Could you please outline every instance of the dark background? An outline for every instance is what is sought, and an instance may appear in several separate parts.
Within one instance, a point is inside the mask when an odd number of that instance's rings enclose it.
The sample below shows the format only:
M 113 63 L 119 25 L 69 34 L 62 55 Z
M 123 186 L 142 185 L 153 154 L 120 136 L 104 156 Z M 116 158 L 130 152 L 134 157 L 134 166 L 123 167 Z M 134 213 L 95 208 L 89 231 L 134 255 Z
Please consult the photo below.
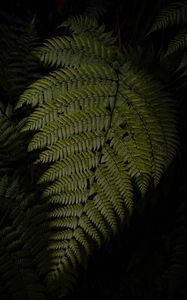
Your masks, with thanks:
M 130 225 L 107 245 L 91 256 L 86 271 L 80 270 L 80 275 L 73 297 L 96 297 L 116 299 L 122 297 L 129 300 L 134 299 L 156 300 L 169 299 L 187 299 L 186 287 L 187 279 L 186 265 L 182 262 L 184 269 L 170 260 L 179 236 L 182 235 L 183 250 L 186 254 L 187 246 L 187 226 L 184 232 L 179 230 L 186 225 L 187 212 L 182 206 L 186 207 L 186 194 L 187 165 L 186 156 L 187 146 L 186 142 L 187 124 L 186 114 L 187 110 L 186 103 L 186 87 L 178 88 L 177 84 L 180 86 L 175 77 L 166 79 L 170 82 L 175 82 L 168 87 L 172 92 L 177 105 L 178 117 L 178 125 L 180 145 L 175 159 L 164 176 L 158 187 L 157 191 L 150 190 L 145 198 L 141 202 L 137 201 L 137 207 L 132 218 Z M 144 37 L 160 8 L 172 1 L 157 1 L 143 0 L 119 1 L 104 1 L 105 12 L 100 18 L 106 25 L 108 30 L 113 30 L 118 37 L 117 44 L 127 46 L 141 45 L 146 49 L 152 46 L 158 49 L 166 46 L 175 28 L 163 34 L 155 34 L 150 37 Z M 53 35 L 57 26 L 70 15 L 85 13 L 89 1 L 53 0 L 38 1 L 34 0 L 8 0 L 0 2 L 0 11 L 5 11 L 11 16 L 17 17 L 25 21 L 31 21 L 35 16 L 38 31 L 41 38 Z M 154 71 L 154 76 L 164 81 L 158 67 L 155 62 L 155 66 L 147 64 L 146 68 Z M 172 277 L 175 272 L 179 268 L 179 274 Z

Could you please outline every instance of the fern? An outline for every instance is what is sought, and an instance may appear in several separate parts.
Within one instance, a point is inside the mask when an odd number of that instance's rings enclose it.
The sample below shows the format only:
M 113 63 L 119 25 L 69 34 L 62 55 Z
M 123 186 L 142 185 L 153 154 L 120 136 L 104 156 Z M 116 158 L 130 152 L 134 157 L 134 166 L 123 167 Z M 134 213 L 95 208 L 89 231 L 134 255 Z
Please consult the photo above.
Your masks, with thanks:
M 98 18 L 103 15 L 106 12 L 108 4 L 107 2 L 109 1 L 101 0 L 89 0 L 88 2 L 88 6 L 86 7 L 85 16 L 93 17 L 93 16 Z
M 2 47 L 2 54 L 0 64 L 1 69 L 0 74 L 2 82 L 1 83 L 3 89 L 10 98 L 12 103 L 16 101 L 27 85 L 31 83 L 34 79 L 39 77 L 38 64 L 36 57 L 33 56 L 33 51 L 38 44 L 38 38 L 35 27 L 34 21 L 30 24 L 27 23 L 19 24 L 19 21 L 16 29 L 16 20 L 14 26 L 14 27 L 8 24 L 2 26 L 0 30 L 0 34 Z
M 150 31 L 151 32 L 161 29 L 166 28 L 170 26 L 177 26 L 186 23 L 187 19 L 187 1 L 185 0 L 179 0 L 181 1 L 171 3 L 165 8 L 162 9 L 160 13 L 157 17 Z
M 148 34 L 149 34 L 160 29 L 163 29 L 164 36 L 166 36 L 164 32 L 172 26 L 173 26 L 174 37 L 169 37 L 169 43 L 160 45 L 160 49 L 163 53 L 166 58 L 162 61 L 168 62 L 172 66 L 171 70 L 171 74 L 173 73 L 177 82 L 181 82 L 180 87 L 184 86 L 186 83 L 185 74 L 186 76 L 186 70 L 183 70 L 183 73 L 177 71 L 186 67 L 185 61 L 186 39 L 186 24 L 187 18 L 186 20 L 187 12 L 187 0 L 183 0 L 175 3 L 171 3 L 165 8 L 161 11 L 157 18 Z M 175 58 L 175 64 L 173 59 L 173 55 Z M 165 47 L 167 48 L 165 51 Z
M 4 287 L 2 291 L 0 289 L 0 295 L 1 299 L 42 299 L 42 300 L 46 299 L 44 287 L 41 283 L 41 280 L 36 271 L 36 263 L 42 243 L 40 239 L 44 238 L 44 229 L 42 233 L 42 226 L 36 231 L 37 226 L 43 222 L 44 225 L 43 219 L 40 210 L 40 217 L 38 218 L 39 214 L 39 204 L 34 204 L 33 195 L 26 195 L 20 188 L 20 183 L 18 179 L 15 179 L 15 176 L 9 178 L 5 176 L 0 179 L 0 214 L 1 218 L 0 225 L 0 273 L 1 283 Z M 44 211 L 44 206 L 41 206 L 43 213 Z M 37 217 L 40 221 L 41 222 L 36 222 Z M 32 208 L 29 207 L 32 203 Z M 40 256 L 40 263 L 42 261 Z
M 26 145 L 27 138 L 25 138 L 25 134 L 20 133 L 20 132 L 24 125 L 24 120 L 16 124 L 16 122 L 11 121 L 11 116 L 13 108 L 9 104 L 6 108 L 1 102 L 0 117 L 0 174 L 10 173 L 14 170 L 16 169 L 18 164 L 23 164 L 23 160 L 26 160 L 27 155 L 26 150 Z M 11 154 L 14 153 L 14 155 Z
M 115 59 L 115 47 L 114 45 L 115 39 L 110 32 L 105 32 L 105 26 L 103 25 L 100 26 L 95 18 L 92 18 L 80 16 L 81 17 L 72 17 L 66 20 L 60 27 L 68 27 L 71 34 L 71 36 L 58 36 L 50 39 L 45 42 L 35 53 L 44 64 L 52 68 L 57 68 L 67 66 L 72 66 L 79 65 L 85 63 L 101 63 L 106 64 L 110 62 Z
M 184 51 L 187 47 L 187 32 L 186 30 L 182 30 L 181 32 L 176 35 L 178 36 L 176 36 L 170 41 L 167 52 L 166 51 L 166 55 L 170 55 L 179 51 Z
M 65 65 L 69 65 L 69 66 L 86 62 L 91 62 L 89 63 L 96 62 L 104 61 L 108 62 L 111 61 L 112 50 L 107 48 L 103 43 L 99 41 L 92 36 L 88 37 L 79 35 L 76 35 L 71 38 L 57 37 L 48 41 L 45 46 L 40 48 L 40 56 L 42 61 L 47 65 L 51 67 L 62 67 Z M 94 54 L 93 49 L 96 49 Z
M 95 248 L 99 247 L 122 228 L 133 212 L 135 185 L 143 195 L 151 182 L 156 186 L 165 170 L 171 161 L 176 151 L 176 130 L 173 105 L 171 101 L 159 84 L 155 82 L 147 75 L 124 62 L 126 60 L 113 45 L 106 46 L 106 39 L 102 42 L 100 38 L 100 27 L 94 28 L 96 35 L 88 32 L 66 37 L 57 37 L 47 41 L 43 47 L 38 49 L 38 54 L 44 65 L 50 65 L 57 68 L 30 86 L 21 96 L 17 106 L 19 108 L 26 104 L 35 108 L 27 119 L 24 131 L 33 131 L 33 137 L 28 147 L 29 151 L 40 150 L 38 164 L 47 167 L 39 181 L 44 187 L 43 200 L 48 203 L 50 208 L 47 219 L 50 229 L 48 252 L 50 259 L 50 267 L 44 270 L 47 285 L 58 293 L 64 293 L 64 288 L 69 289 L 68 284 L 79 264 L 85 265 L 86 259 Z

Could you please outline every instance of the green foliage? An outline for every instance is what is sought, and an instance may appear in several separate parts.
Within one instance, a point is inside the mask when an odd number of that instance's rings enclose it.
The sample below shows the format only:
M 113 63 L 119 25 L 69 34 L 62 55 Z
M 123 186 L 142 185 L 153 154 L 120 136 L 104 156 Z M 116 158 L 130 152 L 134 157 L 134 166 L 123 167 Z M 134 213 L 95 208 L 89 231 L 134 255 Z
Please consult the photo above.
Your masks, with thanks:
M 97 18 L 85 16 L 75 16 L 69 18 L 60 25 L 59 28 L 64 27 L 68 27 L 71 33 L 75 35 L 80 35 L 88 33 L 90 37 L 92 37 L 107 45 L 111 45 L 117 40 L 113 37 L 111 32 L 106 32 L 104 24 L 100 25 L 98 23 L 96 19 Z
M 38 44 L 38 38 L 35 27 L 34 20 L 30 23 L 19 22 L 21 21 L 12 19 L 14 20 L 6 20 L 0 28 L 0 33 L 2 49 L 1 57 L 0 62 L 0 67 L 1 85 L 6 93 L 10 98 L 12 103 L 15 103 L 20 95 L 28 85 L 35 79 L 39 77 L 38 67 L 38 63 L 32 52 Z
M 183 0 L 175 3 L 171 3 L 162 10 L 159 14 L 154 22 L 149 34 L 155 31 L 159 30 L 158 32 L 164 36 L 166 36 L 167 31 L 171 30 L 172 34 L 168 41 L 166 38 L 166 43 L 161 45 L 162 51 L 166 58 L 166 60 L 171 59 L 169 64 L 173 66 L 175 61 L 175 66 L 173 72 L 177 74 L 175 75 L 181 83 L 180 82 L 180 87 L 186 84 L 186 77 L 185 79 L 186 72 L 185 53 L 187 45 L 186 25 L 187 17 L 186 19 L 187 13 L 187 0 Z M 181 69 L 183 69 L 182 72 L 177 72 Z
M 71 16 L 58 27 L 58 32 L 64 33 L 46 39 L 40 45 L 35 26 L 35 20 L 26 24 L 17 20 L 5 19 L 0 27 L 2 54 L 0 60 L 0 90 L 3 99 L 0 103 L 0 286 L 0 298 L 5 300 L 30 299 L 57 299 L 71 295 L 81 270 L 87 268 L 88 257 L 124 230 L 135 210 L 134 219 L 141 212 L 150 204 L 150 194 L 156 188 L 175 155 L 178 141 L 176 126 L 176 108 L 169 92 L 168 75 L 176 70 L 185 74 L 186 62 L 186 29 L 183 28 L 186 21 L 186 1 L 174 3 L 162 11 L 151 30 L 173 28 L 176 34 L 166 51 L 156 52 L 154 44 L 141 40 L 162 1 L 155 5 L 146 23 L 142 26 L 148 8 L 141 5 L 134 16 L 129 13 L 129 25 L 123 14 L 123 7 L 127 8 L 126 15 L 137 6 L 138 1 L 133 1 L 132 7 L 127 0 L 113 11 L 114 33 L 106 31 L 105 25 L 99 25 L 97 19 L 107 11 L 105 1 L 89 1 L 85 16 Z M 136 281 L 142 272 L 145 263 L 149 264 L 147 278 L 156 285 L 164 265 L 156 263 L 165 259 L 155 246 L 157 242 L 148 250 L 148 242 L 142 244 L 143 252 L 135 251 L 136 245 L 122 254 L 129 260 L 128 251 L 133 251 L 130 263 L 127 283 L 136 297 L 140 288 Z M 168 269 L 163 278 L 168 285 L 173 285 L 174 289 L 183 288 L 186 274 L 182 267 L 186 266 L 185 243 L 186 224 L 181 216 L 181 225 L 177 233 Z M 148 296 L 155 300 L 158 294 L 151 296 L 152 292 L 149 286 Z M 142 264 L 133 263 L 133 259 L 142 260 Z M 149 265 L 150 253 L 153 249 L 152 262 Z M 173 58 L 176 54 L 177 62 L 173 65 Z M 137 45 L 140 39 L 142 43 L 136 48 L 131 45 Z M 144 231 L 148 225 L 144 219 Z
M 111 236 L 118 233 L 128 221 L 134 205 L 134 195 L 137 189 L 143 196 L 151 184 L 157 185 L 162 175 L 175 155 L 177 138 L 173 104 L 169 96 L 164 91 L 160 83 L 154 81 L 149 75 L 127 63 L 128 59 L 111 43 L 111 34 L 104 34 L 104 27 L 99 26 L 93 21 L 85 19 L 89 30 L 78 33 L 75 25 L 80 19 L 80 27 L 84 23 L 81 16 L 68 24 L 73 32 L 70 36 L 61 36 L 50 39 L 36 52 L 45 66 L 54 68 L 49 74 L 38 80 L 28 87 L 21 96 L 16 107 L 20 108 L 26 104 L 32 106 L 32 111 L 27 118 L 23 131 L 32 133 L 32 137 L 28 147 L 29 151 L 39 151 L 39 157 L 36 162 L 40 168 L 44 170 L 39 182 L 43 191 L 42 200 L 49 205 L 49 211 L 46 217 L 46 221 L 49 226 L 49 236 L 47 252 L 49 266 L 42 266 L 47 286 L 54 292 L 61 295 L 67 294 L 74 279 L 74 274 L 79 264 L 85 266 L 88 257 L 94 249 L 107 242 Z M 90 29 L 92 23 L 95 29 Z
M 5 109 L 5 107 L 1 102 L 0 117 L 0 174 L 2 175 L 6 173 L 10 173 L 14 170 L 16 169 L 17 164 L 23 162 L 23 160 L 26 160 L 26 145 L 23 144 L 26 143 L 25 135 L 20 132 L 23 127 L 24 123 L 24 120 L 16 124 L 16 122 L 11 121 L 12 109 L 12 105 L 8 105 Z M 11 154 L 14 153 L 14 155 Z
M 42 282 L 37 273 L 37 265 L 41 265 L 44 258 L 40 254 L 41 250 L 44 246 L 43 242 L 44 238 L 41 242 L 39 236 L 46 235 L 45 222 L 45 206 L 37 203 L 32 194 L 27 191 L 27 194 L 20 189 L 21 182 L 14 176 L 2 176 L 0 182 L 0 214 L 1 218 L 0 225 L 0 269 L 1 287 L 0 291 L 1 299 L 38 299 L 42 300 L 46 299 L 44 287 L 41 282 Z M 41 273 L 41 266 L 40 268 L 40 275 Z
M 97 18 L 98 18 L 104 14 L 107 10 L 107 7 L 110 3 L 110 1 L 102 0 L 90 0 L 86 2 L 87 6 L 85 12 L 85 16 L 93 17 L 93 16 Z
M 180 32 L 170 41 L 166 55 L 170 55 L 179 51 L 184 51 L 187 47 L 187 31 L 185 30 L 183 30 Z
M 161 10 L 161 11 L 157 17 L 150 31 L 151 32 L 161 29 L 168 28 L 166 27 L 173 26 L 177 26 L 186 23 L 187 19 L 187 1 L 185 0 L 181 0 L 179 1 L 170 3 L 170 4 Z

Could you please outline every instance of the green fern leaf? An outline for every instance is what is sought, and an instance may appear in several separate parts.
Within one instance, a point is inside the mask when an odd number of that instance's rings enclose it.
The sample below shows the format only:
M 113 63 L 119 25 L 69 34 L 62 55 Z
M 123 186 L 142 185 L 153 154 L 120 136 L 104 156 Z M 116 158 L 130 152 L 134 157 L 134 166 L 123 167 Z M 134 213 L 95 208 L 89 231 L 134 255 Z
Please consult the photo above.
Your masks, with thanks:
M 1 175 L 12 173 L 16 168 L 17 164 L 19 164 L 22 160 L 26 160 L 26 156 L 27 154 L 26 149 L 26 145 L 23 145 L 27 143 L 26 142 L 25 134 L 20 133 L 20 132 L 24 125 L 24 121 L 17 124 L 16 123 L 11 121 L 7 114 L 11 114 L 12 108 L 12 106 L 10 106 L 5 108 L 1 111 L 0 109 L 0 173 Z M 14 155 L 11 154 L 14 153 Z
M 0 59 L 1 74 L 1 78 L 3 81 L 3 86 L 5 90 L 10 97 L 12 101 L 16 101 L 25 88 L 29 84 L 36 78 L 38 78 L 38 63 L 37 58 L 33 55 L 33 51 L 38 44 L 38 37 L 35 29 L 34 24 L 22 24 L 18 30 L 15 29 L 16 22 L 13 26 L 4 25 L 4 29 L 7 34 L 2 37 L 5 44 L 5 49 L 2 54 L 2 62 Z M 1 36 L 1 29 L 0 34 Z
M 100 25 L 98 23 L 95 17 L 81 16 L 73 16 L 68 19 L 62 23 L 59 27 L 69 27 L 71 33 L 75 35 L 85 34 L 98 39 L 98 41 L 102 42 L 104 45 L 109 46 L 113 45 L 116 40 L 117 39 L 113 37 L 111 32 L 107 32 L 106 33 L 104 24 Z
M 171 3 L 165 8 L 161 11 L 153 25 L 150 31 L 150 33 L 157 30 L 171 26 L 175 25 L 176 26 L 183 24 L 187 21 L 187 1 L 182 1 L 184 0 L 172 3 Z
M 35 248 L 36 241 L 42 240 L 41 227 L 36 235 L 34 235 L 34 226 L 36 231 L 36 225 L 34 220 L 29 218 L 30 201 L 33 196 L 29 199 L 29 195 L 26 202 L 23 198 L 27 196 L 20 190 L 20 182 L 14 178 L 8 178 L 8 176 L 4 176 L 0 181 L 0 214 L 1 218 L 0 225 L 0 272 L 1 282 L 5 288 L 6 294 L 6 299 L 38 299 L 47 300 L 45 290 L 37 273 L 35 259 L 37 258 L 38 248 L 42 246 L 40 241 Z M 41 224 L 44 219 L 40 218 Z M 41 210 L 44 211 L 44 206 Z M 0 292 L 0 296 L 2 296 L 1 291 Z M 42 261 L 40 258 L 40 264 Z
M 170 55 L 175 53 L 179 51 L 184 51 L 187 47 L 187 32 L 186 30 L 182 30 L 180 33 L 179 32 L 175 38 L 170 41 L 167 52 L 166 51 L 166 55 Z
M 92 250 L 108 240 L 122 228 L 132 214 L 135 183 L 142 194 L 146 192 L 152 180 L 155 187 L 174 156 L 176 149 L 176 128 L 173 108 L 170 100 L 159 84 L 154 82 L 151 78 L 127 63 L 120 65 L 120 63 L 115 64 L 110 55 L 104 62 L 101 54 L 105 46 L 105 40 L 103 43 L 97 38 L 90 39 L 89 50 L 90 56 L 94 58 L 97 50 L 100 56 L 100 60 L 85 63 L 84 59 L 77 64 L 74 59 L 63 68 L 59 62 L 66 54 L 71 56 L 74 43 L 79 42 L 78 53 L 88 46 L 88 34 L 82 34 L 80 38 L 65 39 L 58 37 L 47 42 L 44 47 L 51 54 L 42 59 L 46 64 L 50 63 L 59 68 L 32 84 L 20 97 L 17 107 L 28 104 L 34 108 L 27 120 L 24 131 L 34 131 L 28 150 L 32 151 L 39 150 L 39 157 L 37 163 L 47 166 L 39 181 L 44 187 L 43 200 L 49 204 L 49 209 L 47 220 L 50 230 L 48 251 L 50 258 L 50 269 L 46 268 L 46 281 L 51 289 L 60 289 L 68 273 L 72 274 L 78 263 L 85 264 L 86 259 Z M 112 47 L 107 52 L 114 51 L 114 56 L 118 57 L 118 51 Z M 55 53 L 57 48 L 62 50 L 61 57 Z M 69 51 L 65 43 L 71 41 Z M 82 55 L 87 60 L 86 50 Z
M 91 0 L 87 1 L 88 3 L 88 5 L 85 12 L 85 16 L 89 16 L 90 17 L 94 16 L 94 17 L 98 18 L 104 14 L 107 10 L 108 1 L 102 0 L 103 1 L 97 0 Z
M 91 36 L 79 35 L 75 35 L 71 37 L 56 37 L 47 41 L 44 46 L 37 50 L 37 55 L 40 59 L 45 65 L 49 65 L 51 67 L 59 67 L 80 65 L 82 63 L 106 63 L 112 60 L 112 58 L 114 55 L 112 48 L 109 48 L 99 41 Z
M 103 66 L 95 64 L 84 64 L 77 68 L 60 69 L 56 71 L 56 70 L 50 73 L 50 76 L 47 76 L 37 81 L 36 82 L 33 87 L 27 89 L 22 95 L 16 106 L 16 109 L 21 107 L 24 104 L 30 104 L 34 107 L 40 105 L 60 96 L 62 93 L 72 89 L 78 89 L 83 87 L 83 83 L 85 86 L 97 84 L 96 83 L 98 79 L 103 84 L 108 84 L 108 86 L 115 83 L 116 75 L 113 70 L 110 66 Z

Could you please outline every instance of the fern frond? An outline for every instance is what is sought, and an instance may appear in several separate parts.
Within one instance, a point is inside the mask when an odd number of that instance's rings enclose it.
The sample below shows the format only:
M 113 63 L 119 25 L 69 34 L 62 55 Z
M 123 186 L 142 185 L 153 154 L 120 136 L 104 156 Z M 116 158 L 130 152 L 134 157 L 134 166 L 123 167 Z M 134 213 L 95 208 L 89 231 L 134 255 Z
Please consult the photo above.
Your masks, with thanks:
M 3 113 L 0 109 L 0 174 L 4 174 L 8 172 L 13 172 L 11 171 L 15 170 L 17 164 L 21 163 L 22 160 L 26 159 L 27 152 L 26 151 L 26 145 L 24 145 L 23 140 L 26 144 L 26 139 L 24 134 L 20 133 L 21 129 L 23 128 L 24 122 L 19 122 L 21 123 L 16 124 L 9 119 L 7 115 L 7 114 L 11 113 L 11 106 L 9 107 L 4 108 L 4 112 Z M 14 155 L 11 154 L 14 153 Z
M 103 84 L 113 85 L 116 80 L 116 75 L 113 70 L 110 66 L 99 65 L 95 64 L 84 64 L 76 68 L 59 69 L 50 73 L 50 75 L 43 78 L 39 80 L 32 86 L 26 90 L 21 96 L 16 106 L 16 109 L 21 107 L 24 104 L 31 104 L 32 107 L 39 106 L 51 100 L 57 99 L 57 97 L 68 91 L 72 89 L 77 89 L 77 92 L 79 92 L 79 88 L 82 88 L 83 84 L 86 86 L 91 85 L 95 85 L 99 80 Z
M 98 22 L 97 22 L 96 18 L 91 18 L 87 16 L 73 16 L 64 21 L 59 27 L 69 27 L 72 33 L 77 34 L 83 33 L 86 32 L 86 31 L 95 33 L 95 32 L 99 26 Z
M 71 191 L 69 192 L 65 192 L 58 195 L 55 195 L 50 198 L 50 202 L 53 204 L 65 204 L 63 205 L 71 204 L 82 203 L 86 203 L 87 197 L 88 197 L 88 193 L 86 189 L 84 191 L 80 191 L 78 188 L 76 191 L 76 193 Z M 84 174 L 85 176 L 85 173 Z
M 187 31 L 185 30 L 183 30 L 180 32 L 170 41 L 167 52 L 166 51 L 166 55 L 170 55 L 175 53 L 179 51 L 184 51 L 187 47 Z
M 185 0 L 180 1 L 171 3 L 166 7 L 162 9 L 160 13 L 157 17 L 150 31 L 151 32 L 164 28 L 166 28 L 170 26 L 177 26 L 181 24 L 184 24 L 187 20 L 187 1 Z
M 75 175 L 70 178 L 68 176 L 64 176 L 64 177 L 58 180 L 57 180 L 45 190 L 44 195 L 45 196 L 50 196 L 61 193 L 62 192 L 73 192 L 77 189 L 79 189 L 81 191 L 85 190 L 86 186 L 87 186 L 87 182 L 84 176 L 86 176 L 83 174 L 73 174 Z M 88 172 L 87 176 L 91 176 L 91 172 Z
M 34 237 L 34 232 L 32 226 L 36 228 L 35 221 L 29 219 L 28 215 L 29 209 L 27 208 L 31 205 L 22 198 L 26 197 L 20 189 L 19 182 L 17 179 L 4 176 L 0 182 L 0 214 L 1 218 L 0 225 L 0 277 L 2 283 L 6 289 L 7 294 L 7 299 L 40 299 L 45 300 L 46 298 L 45 291 L 37 274 L 34 253 L 35 244 L 39 236 Z M 40 240 L 42 236 L 40 227 Z M 42 218 L 39 219 L 42 223 Z M 39 245 L 37 245 L 38 250 Z
M 106 12 L 107 8 L 108 1 L 102 0 L 91 0 L 87 1 L 88 3 L 88 5 L 85 12 L 85 16 L 91 17 L 95 16 L 94 17 L 98 18 L 104 14 Z
M 133 205 L 133 200 L 132 202 L 133 196 L 133 190 L 131 182 L 131 179 L 128 172 L 127 171 L 127 166 L 124 165 L 122 160 L 117 156 L 115 155 L 115 151 L 109 147 L 105 146 L 105 150 L 104 154 L 102 158 L 102 162 L 105 162 L 106 164 L 105 168 L 109 179 L 111 182 L 109 186 L 113 187 L 112 186 L 112 182 L 115 182 L 115 186 L 112 188 L 117 188 L 120 194 L 123 198 L 125 202 L 123 203 L 126 205 L 129 212 L 132 213 Z
M 69 27 L 70 31 L 75 35 L 85 34 L 91 37 L 96 38 L 106 46 L 110 46 L 113 45 L 116 40 L 116 38 L 112 36 L 112 32 L 107 32 L 106 33 L 104 24 L 100 25 L 98 23 L 96 19 L 97 18 L 85 16 L 73 16 L 68 19 L 62 23 L 59 27 Z
M 104 81 L 99 87 L 95 84 L 90 83 L 86 84 L 82 87 L 81 85 L 79 89 L 71 88 L 73 89 L 68 89 L 68 92 L 63 93 L 56 97 L 56 101 L 47 101 L 46 105 L 42 105 L 39 109 L 36 109 L 27 121 L 27 128 L 31 130 L 36 130 L 50 124 L 50 122 L 56 122 L 60 114 L 62 114 L 67 111 L 68 112 L 79 110 L 79 108 L 95 109 L 98 108 L 98 104 L 103 105 L 103 109 L 107 107 L 111 102 L 115 94 L 115 90 L 116 84 L 115 80 L 104 83 Z M 73 127 L 75 131 L 78 130 L 74 127 Z M 66 134 L 67 138 L 69 136 Z
M 21 29 L 20 27 L 17 33 L 16 29 L 12 26 L 4 26 L 7 33 L 2 42 L 4 51 L 3 52 L 4 56 L 2 57 L 2 61 L 0 61 L 1 69 L 2 74 L 0 74 L 3 82 L 3 87 L 4 89 L 11 99 L 12 103 L 16 98 L 16 101 L 27 85 L 31 83 L 35 79 L 34 77 L 38 78 L 39 75 L 37 58 L 33 54 L 32 52 L 38 44 L 38 37 L 34 25 L 25 23 L 27 24 L 22 24 Z
M 153 169 L 153 177 L 157 183 L 159 179 L 162 166 L 168 167 L 169 162 L 174 158 L 175 151 L 173 147 L 177 140 L 176 137 L 176 124 L 175 119 L 173 119 L 175 108 L 167 94 L 164 93 L 161 85 L 142 73 L 137 74 L 136 71 L 129 69 L 127 73 L 125 73 L 125 68 L 122 68 L 122 95 L 126 100 L 129 107 L 128 109 L 132 110 L 138 120 L 136 121 L 134 117 L 129 123 L 136 133 L 140 125 L 136 124 L 139 120 L 146 133 L 146 137 L 149 141 L 149 144 L 151 148 L 152 161 L 154 165 Z M 143 148 L 142 155 L 145 155 L 146 148 L 146 141 Z M 132 119 L 132 112 L 129 110 L 129 115 Z M 162 107 L 158 99 L 162 99 Z M 141 132 L 139 132 L 140 137 L 142 140 Z M 140 78 L 145 78 L 141 82 Z M 123 103 L 124 99 L 119 101 Z M 128 110 L 127 112 L 127 119 L 128 121 Z M 140 145 L 144 142 L 142 141 L 140 141 Z M 170 124 L 169 120 L 173 120 Z M 162 160 L 163 165 L 161 163 Z
M 80 65 L 82 63 L 106 63 L 111 61 L 114 54 L 111 47 L 109 48 L 99 41 L 92 36 L 87 36 L 78 34 L 80 35 L 75 35 L 71 37 L 54 37 L 53 39 L 49 39 L 39 50 L 38 48 L 37 54 L 40 59 L 45 65 L 49 65 L 51 67 L 59 67 Z
M 121 66 L 119 62 L 115 64 L 110 54 L 103 64 L 102 59 L 91 63 L 83 61 L 78 64 L 73 59 L 70 65 L 63 68 L 58 62 L 60 56 L 56 55 L 56 41 L 59 49 L 62 48 L 61 58 L 66 53 L 68 48 L 64 48 L 64 38 L 57 38 L 47 42 L 46 46 L 50 49 L 52 58 L 46 59 L 46 63 L 51 63 L 59 68 L 31 85 L 23 94 L 18 102 L 17 107 L 28 104 L 34 108 L 27 120 L 24 131 L 34 131 L 33 136 L 28 148 L 29 151 L 39 150 L 39 158 L 36 163 L 47 166 L 39 181 L 44 187 L 43 200 L 49 204 L 49 210 L 47 220 L 50 228 L 49 243 L 50 266 L 45 275 L 46 282 L 52 290 L 59 289 L 67 274 L 76 268 L 78 264 L 83 264 L 94 248 L 109 240 L 110 236 L 114 235 L 124 226 L 132 212 L 134 196 L 134 182 L 136 182 L 138 189 L 142 194 L 146 192 L 151 181 L 156 185 L 175 154 L 177 141 L 174 113 L 171 101 L 160 85 L 154 82 L 151 78 L 127 63 Z M 106 44 L 97 38 L 93 38 L 89 50 L 90 56 L 94 59 L 96 51 L 101 54 Z M 88 43 L 87 34 L 81 34 L 81 49 L 87 47 Z M 111 46 L 108 53 L 114 51 L 114 56 L 118 57 L 118 51 Z M 80 37 L 73 37 L 71 41 L 80 41 Z M 83 58 L 87 59 L 86 51 Z
M 16 40 L 22 35 L 25 28 L 25 23 L 16 18 L 11 16 L 6 13 L 3 13 L 1 10 L 0 15 L 0 44 L 1 48 L 0 65 L 0 74 L 2 86 L 5 87 L 7 84 L 7 75 L 6 77 L 8 61 L 11 55 L 12 50 L 15 49 L 15 46 L 18 41 Z

